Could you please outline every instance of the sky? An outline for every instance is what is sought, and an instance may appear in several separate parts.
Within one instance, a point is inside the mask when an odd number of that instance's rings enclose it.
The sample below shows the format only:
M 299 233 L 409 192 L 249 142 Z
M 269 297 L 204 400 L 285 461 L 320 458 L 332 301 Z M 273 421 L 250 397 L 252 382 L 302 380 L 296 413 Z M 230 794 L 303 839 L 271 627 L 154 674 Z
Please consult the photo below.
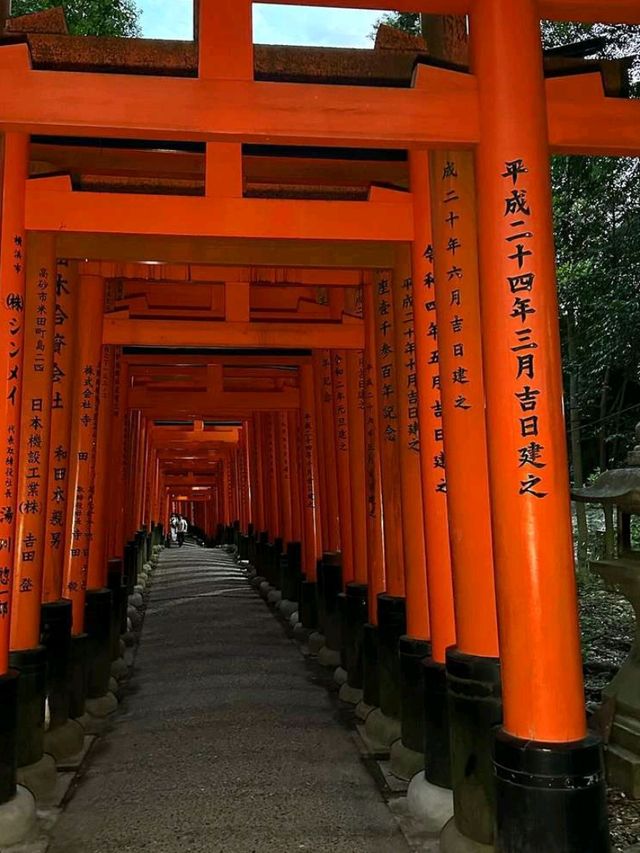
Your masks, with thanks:
M 328 46 L 372 47 L 368 36 L 374 23 L 382 13 L 377 11 L 265 5 L 255 4 L 254 9 L 254 42 L 259 43 L 292 44 Z M 144 36 L 149 38 L 192 39 L 193 0 L 136 0 L 142 11 L 141 23 Z

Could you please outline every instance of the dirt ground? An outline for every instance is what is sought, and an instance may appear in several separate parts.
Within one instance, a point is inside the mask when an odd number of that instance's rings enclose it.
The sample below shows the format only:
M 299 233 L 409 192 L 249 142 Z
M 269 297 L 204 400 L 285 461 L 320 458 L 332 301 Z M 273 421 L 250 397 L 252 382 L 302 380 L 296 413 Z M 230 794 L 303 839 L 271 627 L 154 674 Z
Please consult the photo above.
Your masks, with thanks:
M 585 668 L 585 687 L 587 707 L 590 712 L 595 710 L 600 702 L 602 689 L 613 677 L 628 655 L 635 630 L 635 621 L 632 607 L 623 597 L 606 589 L 601 581 L 587 577 L 580 583 L 580 611 L 583 653 Z M 618 853 L 640 842 L 640 800 L 633 800 L 614 788 L 609 789 L 610 822 L 613 852 Z

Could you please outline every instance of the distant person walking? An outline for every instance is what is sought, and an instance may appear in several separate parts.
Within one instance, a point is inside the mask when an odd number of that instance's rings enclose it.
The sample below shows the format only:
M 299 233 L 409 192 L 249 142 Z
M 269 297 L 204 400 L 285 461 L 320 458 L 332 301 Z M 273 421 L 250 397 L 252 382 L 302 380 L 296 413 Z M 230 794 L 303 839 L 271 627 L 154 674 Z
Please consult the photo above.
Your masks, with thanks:
M 180 516 L 178 517 L 177 530 L 178 546 L 181 547 L 183 546 L 188 529 L 189 526 L 187 521 L 184 517 Z

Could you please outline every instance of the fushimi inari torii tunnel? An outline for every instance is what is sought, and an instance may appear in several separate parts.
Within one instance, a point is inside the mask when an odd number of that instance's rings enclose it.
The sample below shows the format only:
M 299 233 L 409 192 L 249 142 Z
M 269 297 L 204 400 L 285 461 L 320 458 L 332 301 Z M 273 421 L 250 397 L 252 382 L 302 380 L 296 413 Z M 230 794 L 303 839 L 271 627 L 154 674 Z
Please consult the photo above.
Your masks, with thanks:
M 12 19 L 7 2 L 0 20 L 0 431 L 6 455 L 0 532 L 0 849 L 33 835 L 37 803 L 56 785 L 59 769 L 117 709 L 113 680 L 127 676 L 123 652 L 156 568 L 175 553 L 170 518 L 182 515 L 203 546 L 231 553 L 311 655 L 336 670 L 341 700 L 355 706 L 365 744 L 390 757 L 391 773 L 409 782 L 410 807 L 440 836 L 432 850 L 513 853 L 603 853 L 610 850 L 603 744 L 586 724 L 566 451 L 549 163 L 551 154 L 639 156 L 640 101 L 626 98 L 628 63 L 542 54 L 540 20 L 640 24 L 639 0 L 394 0 L 396 10 L 424 13 L 425 41 L 383 28 L 370 51 L 253 46 L 251 0 L 199 0 L 194 43 L 69 36 L 61 9 Z M 390 0 L 305 0 L 306 5 L 384 10 Z

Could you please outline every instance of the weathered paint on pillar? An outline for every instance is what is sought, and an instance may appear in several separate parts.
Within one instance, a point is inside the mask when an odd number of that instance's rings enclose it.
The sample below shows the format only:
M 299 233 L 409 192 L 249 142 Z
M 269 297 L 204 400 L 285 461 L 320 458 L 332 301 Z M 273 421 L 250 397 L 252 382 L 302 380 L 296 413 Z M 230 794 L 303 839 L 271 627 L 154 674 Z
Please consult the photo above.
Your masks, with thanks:
M 281 534 L 285 543 L 292 541 L 292 506 L 290 450 L 288 418 L 286 411 L 279 411 L 274 416 L 276 432 L 278 469 L 280 492 L 279 508 L 280 512 L 280 524 Z
M 386 587 L 382 492 L 381 456 L 379 426 L 380 420 L 378 413 L 379 401 L 379 385 L 376 355 L 375 327 L 377 322 L 375 310 L 376 299 L 374 294 L 375 282 L 368 281 L 364 288 L 365 348 L 364 357 L 365 385 L 364 391 L 366 450 L 367 548 L 367 574 L 369 622 L 376 626 L 378 621 L 377 596 L 385 591 Z
M 47 549 L 46 532 L 46 517 L 48 469 L 50 438 L 52 387 L 54 356 L 56 267 L 55 236 L 47 234 L 32 234 L 28 237 L 26 294 L 24 320 L 23 387 L 17 490 L 15 567 L 13 581 L 11 623 L 11 648 L 15 650 L 29 649 L 40 645 L 40 619 L 45 553 Z
M 553 742 L 577 741 L 586 734 L 585 713 L 571 525 L 552 218 L 547 116 L 538 4 L 535 0 L 485 0 L 472 19 L 473 66 L 479 85 L 480 144 L 477 149 L 477 171 L 482 317 L 489 460 L 504 707 L 504 729 L 519 738 Z
M 304 536 L 303 543 L 303 563 L 302 568 L 307 580 L 313 583 L 317 578 L 317 561 L 322 553 L 320 509 L 318 497 L 318 464 L 317 415 L 315 401 L 313 369 L 312 365 L 304 364 L 300 369 L 301 412 L 302 426 L 302 466 L 304 482 L 303 503 Z
M 385 543 L 386 591 L 389 595 L 404 596 L 404 565 L 401 494 L 398 472 L 400 459 L 399 451 L 398 396 L 396 368 L 396 351 L 393 303 L 393 277 L 389 270 L 376 272 L 374 286 L 376 365 L 378 385 L 378 410 L 381 463 L 384 539 Z
M 441 406 L 438 339 L 435 299 L 432 290 L 434 280 L 429 162 L 426 152 L 410 152 L 410 172 L 416 237 L 412 245 L 412 265 L 414 288 L 414 319 L 416 350 L 418 365 L 418 403 L 421 445 L 421 465 L 428 592 L 432 651 L 432 658 L 439 663 L 445 663 L 446 648 L 456 643 L 447 507 L 443 429 L 439 410 Z
M 291 475 L 290 479 L 291 487 L 292 517 L 292 538 L 299 543 L 302 539 L 302 497 L 301 464 L 300 425 L 299 414 L 296 410 L 291 410 L 287 413 L 290 450 L 290 457 Z
M 416 352 L 413 287 L 410 248 L 402 247 L 397 250 L 398 256 L 394 272 L 393 302 L 396 358 L 398 434 L 402 512 L 401 516 L 406 596 L 407 634 L 412 638 L 426 640 L 430 639 L 430 626 L 427 589 L 427 579 L 420 451 L 420 436 L 418 394 L 418 360 Z
M 18 452 L 22 391 L 22 355 L 24 335 L 25 276 L 26 272 L 25 185 L 28 173 L 29 149 L 29 137 L 23 134 L 9 133 L 0 136 L 0 300 L 2 344 L 0 348 L 0 432 L 5 459 L 3 491 L 0 506 L 0 676 L 8 670 L 10 635 L 10 613 L 14 563 L 16 555 L 15 534 Z
M 365 394 L 364 351 L 358 350 L 346 352 L 346 385 L 349 428 L 349 459 L 351 499 L 351 536 L 353 545 L 354 565 L 354 580 L 359 583 L 367 583 L 367 506 L 365 424 Z
M 431 163 L 435 284 L 431 287 L 436 299 L 438 331 L 443 425 L 447 481 L 447 498 L 458 649 L 466 654 L 493 657 L 498 657 L 498 644 L 486 435 L 485 406 L 478 271 L 478 255 L 473 154 L 469 152 L 433 152 Z M 470 511 L 469 483 L 473 486 Z
M 83 320 L 77 327 L 76 358 L 72 401 L 73 411 L 68 497 L 65 530 L 65 554 L 63 584 L 64 597 L 71 599 L 73 610 L 73 635 L 82 633 L 84 625 L 84 603 L 87 584 L 89 553 L 91 534 L 92 490 L 95 467 L 95 436 L 97 423 L 98 391 L 98 376 L 100 364 L 105 285 L 103 277 L 80 274 L 78 290 L 78 315 Z
M 338 500 L 340 531 L 342 574 L 343 583 L 351 583 L 354 579 L 354 557 L 352 533 L 352 521 L 349 444 L 350 440 L 350 428 L 348 416 L 346 354 L 345 350 L 332 350 L 331 354 L 332 364 L 332 392 L 334 411 L 334 426 L 336 442 L 336 477 L 338 488 Z

